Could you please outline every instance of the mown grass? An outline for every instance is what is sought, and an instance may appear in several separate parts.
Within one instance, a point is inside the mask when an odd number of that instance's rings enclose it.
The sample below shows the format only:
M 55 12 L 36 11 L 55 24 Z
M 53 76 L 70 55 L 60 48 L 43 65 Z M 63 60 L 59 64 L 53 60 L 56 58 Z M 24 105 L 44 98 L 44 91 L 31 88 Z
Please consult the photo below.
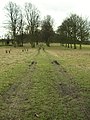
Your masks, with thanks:
M 41 50 L 39 54 L 37 54 L 36 50 L 31 50 L 30 48 L 29 52 L 21 52 L 20 49 L 15 49 L 14 52 L 8 55 L 4 54 L 2 54 L 2 48 L 1 51 L 1 61 L 4 61 L 4 65 L 2 65 L 2 69 L 0 74 L 2 74 L 0 79 L 1 83 L 0 85 L 4 88 L 0 87 L 1 91 L 4 91 L 4 89 L 6 93 L 1 95 L 4 96 L 1 100 L 2 107 L 1 110 L 1 119 L 4 120 L 10 119 L 13 120 L 89 120 L 90 116 L 89 115 L 89 106 L 90 106 L 89 102 L 90 78 L 90 73 L 89 75 L 90 67 L 90 53 L 89 49 L 77 50 L 73 50 L 58 46 L 53 46 L 49 48 L 46 48 L 46 52 L 45 52 Z M 6 91 L 6 87 L 5 87 L 7 82 L 10 84 L 11 88 L 15 86 L 14 84 L 18 81 L 21 82 L 15 90 L 9 89 L 9 91 Z M 28 65 L 31 65 L 31 61 L 33 61 L 37 62 L 37 64 L 33 66 L 33 65 L 29 67 Z M 58 61 L 60 65 L 52 64 L 54 60 Z M 9 97 L 9 102 L 7 102 L 7 97 Z M 5 64 L 8 62 L 10 64 Z M 3 66 L 5 67 L 3 70 Z M 6 100 L 4 98 L 5 96 Z

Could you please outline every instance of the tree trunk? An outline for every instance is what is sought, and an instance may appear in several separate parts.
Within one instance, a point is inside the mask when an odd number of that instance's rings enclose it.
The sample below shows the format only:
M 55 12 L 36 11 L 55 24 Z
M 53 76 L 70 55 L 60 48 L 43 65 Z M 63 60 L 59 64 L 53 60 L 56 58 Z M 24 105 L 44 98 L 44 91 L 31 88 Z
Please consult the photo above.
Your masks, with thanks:
M 50 47 L 50 43 L 48 42 L 45 44 L 49 47 Z
M 80 49 L 82 49 L 82 45 L 80 41 Z
M 68 47 L 69 49 L 69 45 L 68 43 Z
M 70 44 L 71 49 L 72 48 L 72 44 Z
M 66 48 L 67 46 L 67 42 L 65 46 Z
M 49 48 L 50 46 L 50 44 L 49 37 L 46 41 L 46 44 Z
M 36 40 L 36 45 L 38 45 L 38 40 Z
M 76 43 L 74 43 L 74 49 L 76 49 Z

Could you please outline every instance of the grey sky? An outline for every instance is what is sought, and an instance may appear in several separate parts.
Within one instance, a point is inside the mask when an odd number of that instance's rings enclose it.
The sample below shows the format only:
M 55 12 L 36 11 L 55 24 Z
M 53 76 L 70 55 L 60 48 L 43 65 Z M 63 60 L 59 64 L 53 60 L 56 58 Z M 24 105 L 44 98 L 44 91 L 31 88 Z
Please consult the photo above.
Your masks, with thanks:
M 41 18 L 42 18 L 47 15 L 51 15 L 54 20 L 54 27 L 57 28 L 57 26 L 61 25 L 62 21 L 68 16 L 71 14 L 69 13 L 76 13 L 78 15 L 82 16 L 89 19 L 87 20 L 90 20 L 90 2 L 89 2 L 90 0 L 11 0 L 12 1 L 17 3 L 18 5 L 23 6 L 24 6 L 25 2 L 31 2 L 33 4 L 40 10 L 41 14 Z M 5 20 L 5 12 L 4 8 L 5 6 L 10 0 L 0 0 L 0 36 L 4 34 L 5 34 L 5 29 L 3 29 L 3 24 Z

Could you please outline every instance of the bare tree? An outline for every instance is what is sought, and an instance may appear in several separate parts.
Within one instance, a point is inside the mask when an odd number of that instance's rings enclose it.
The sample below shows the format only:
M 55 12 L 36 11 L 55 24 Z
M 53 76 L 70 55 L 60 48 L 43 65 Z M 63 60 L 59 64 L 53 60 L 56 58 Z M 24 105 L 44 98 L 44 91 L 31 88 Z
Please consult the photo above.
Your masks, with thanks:
M 13 43 L 15 44 L 15 42 L 17 31 L 19 18 L 20 16 L 19 17 L 20 13 L 19 15 L 20 9 L 19 7 L 16 3 L 10 2 L 6 5 L 8 6 L 5 6 L 5 8 L 7 12 L 6 14 L 7 18 L 7 27 L 12 34 L 12 38 L 14 39 Z
M 22 13 L 21 11 L 19 20 L 18 24 L 18 28 L 17 33 L 18 31 L 17 40 L 18 45 L 23 46 L 23 40 L 24 36 L 23 38 L 24 34 L 24 30 L 25 24 L 24 18 Z
M 36 30 L 37 32 L 37 28 L 39 27 L 40 20 L 40 17 L 38 9 L 33 5 L 30 3 L 26 3 L 25 5 L 25 9 L 27 24 L 28 24 L 27 27 L 29 29 L 29 33 L 31 36 L 32 40 L 30 42 L 32 47 L 35 47 L 35 42 L 34 35 Z

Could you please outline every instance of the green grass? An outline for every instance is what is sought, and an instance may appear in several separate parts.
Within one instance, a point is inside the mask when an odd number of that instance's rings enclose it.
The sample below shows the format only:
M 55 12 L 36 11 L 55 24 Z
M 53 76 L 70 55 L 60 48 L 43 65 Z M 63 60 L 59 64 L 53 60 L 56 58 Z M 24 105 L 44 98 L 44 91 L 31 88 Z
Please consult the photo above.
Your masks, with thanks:
M 32 52 L 31 48 L 28 52 L 22 52 L 22 49 L 18 48 L 12 48 L 6 47 L 1 49 L 0 50 L 0 55 L 1 53 L 0 60 L 0 92 L 3 92 L 3 90 L 6 91 L 4 90 L 9 88 L 8 87 L 12 84 L 13 84 L 14 81 L 18 80 L 18 78 L 24 74 L 27 69 L 27 67 L 32 57 L 34 57 L 35 51 L 34 49 Z M 8 50 L 11 49 L 11 53 L 9 54 L 8 52 L 6 55 L 5 50 Z
M 1 94 L 0 99 L 1 110 L 0 115 L 1 120 L 89 120 L 90 116 L 89 115 L 90 102 L 89 101 L 90 94 L 89 96 L 90 84 L 90 73 L 89 75 L 90 67 L 90 49 L 85 47 L 86 48 L 82 50 L 76 49 L 78 50 L 73 50 L 58 46 L 53 45 L 49 48 L 46 47 L 46 52 L 45 52 L 41 50 L 39 54 L 38 55 L 36 49 L 31 49 L 27 52 L 21 52 L 20 48 L 16 49 L 14 49 L 12 53 L 10 55 L 6 55 L 4 52 L 5 48 L 0 49 L 1 54 L 2 53 L 0 59 L 3 64 L 1 67 L 0 76 L 0 90 Z M 52 64 L 53 60 L 57 60 L 60 64 L 61 65 Z M 38 63 L 31 66 L 30 67 L 32 61 L 34 61 Z

